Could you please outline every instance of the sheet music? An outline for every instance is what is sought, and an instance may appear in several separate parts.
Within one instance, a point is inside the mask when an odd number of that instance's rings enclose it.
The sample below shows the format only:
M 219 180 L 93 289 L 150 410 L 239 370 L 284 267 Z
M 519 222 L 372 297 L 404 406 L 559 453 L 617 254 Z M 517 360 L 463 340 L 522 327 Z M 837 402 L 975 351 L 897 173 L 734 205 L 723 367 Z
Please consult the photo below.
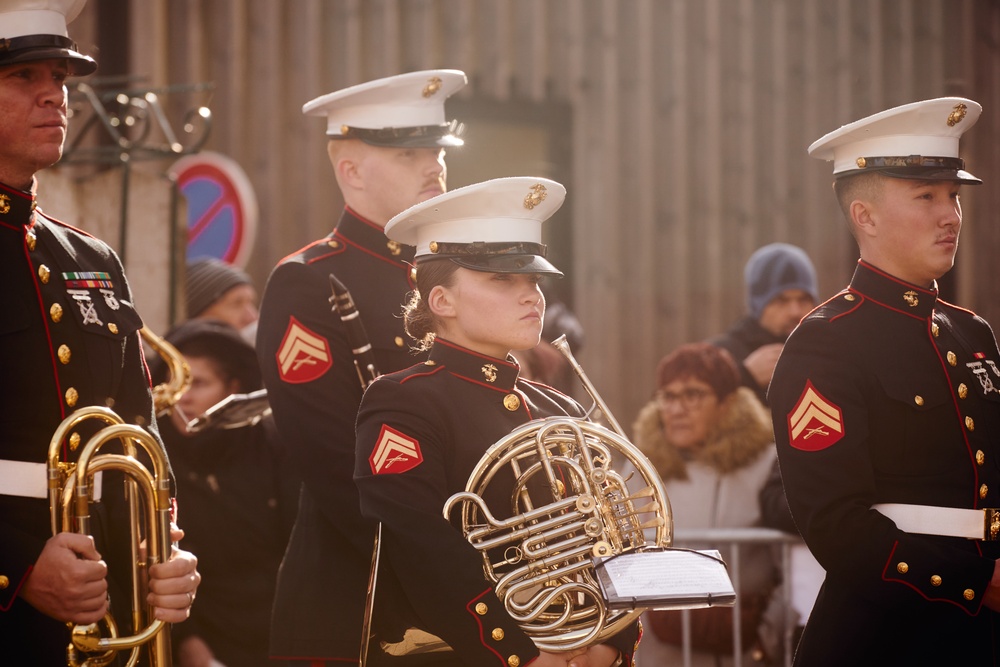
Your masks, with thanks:
M 717 550 L 665 550 L 661 551 L 625 554 L 602 562 L 598 568 L 600 582 L 610 603 L 630 603 L 634 606 L 645 606 L 661 608 L 676 606 L 708 606 L 732 603 L 735 599 L 735 592 L 726 567 Z

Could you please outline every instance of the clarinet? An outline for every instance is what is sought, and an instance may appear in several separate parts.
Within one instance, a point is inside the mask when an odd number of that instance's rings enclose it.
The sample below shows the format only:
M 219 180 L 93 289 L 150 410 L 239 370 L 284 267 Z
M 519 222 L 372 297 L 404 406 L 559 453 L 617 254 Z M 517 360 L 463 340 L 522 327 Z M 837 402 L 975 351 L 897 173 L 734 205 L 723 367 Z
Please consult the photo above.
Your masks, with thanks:
M 358 310 L 348 290 L 334 275 L 330 273 L 329 277 L 333 295 L 329 299 L 334 313 L 338 315 L 346 327 L 348 342 L 351 347 L 359 380 L 363 391 L 378 377 L 374 354 Z M 381 536 L 382 526 L 379 522 L 375 533 L 364 612 L 359 661 L 361 667 L 366 667 L 371 634 L 371 626 L 380 556 Z
M 354 362 L 362 390 L 366 389 L 379 375 L 375 362 L 374 353 L 358 311 L 349 291 L 334 275 L 330 273 L 329 278 L 333 294 L 329 298 L 334 313 L 338 314 L 346 328 L 348 341 L 354 356 Z

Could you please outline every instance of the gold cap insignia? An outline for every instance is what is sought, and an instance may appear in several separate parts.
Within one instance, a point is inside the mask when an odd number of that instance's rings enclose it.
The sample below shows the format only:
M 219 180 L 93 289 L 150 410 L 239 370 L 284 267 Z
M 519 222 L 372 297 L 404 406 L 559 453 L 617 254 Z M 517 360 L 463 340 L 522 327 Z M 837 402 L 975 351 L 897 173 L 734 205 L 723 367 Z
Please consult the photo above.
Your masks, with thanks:
M 486 364 L 480 368 L 487 382 L 492 383 L 496 382 L 497 376 L 497 367 L 492 364 Z
M 911 307 L 915 307 L 919 305 L 918 295 L 915 291 L 909 290 L 903 294 L 903 298 L 906 303 Z
M 859 168 L 864 168 L 866 165 L 866 160 L 864 157 L 861 157 L 857 158 L 856 163 Z
M 429 251 L 436 254 L 439 250 L 439 246 L 438 242 L 434 241 L 431 241 L 428 246 Z
M 442 85 L 442 81 L 440 77 L 434 76 L 428 80 L 428 84 L 423 89 L 422 93 L 423 97 L 427 98 L 432 96 L 440 90 Z
M 966 115 L 967 107 L 965 104 L 959 103 L 954 108 L 947 118 L 947 125 L 950 127 L 955 125 L 962 121 Z
M 387 243 L 387 247 L 390 252 L 393 256 L 398 256 L 401 252 L 401 245 L 398 241 L 389 240 Z
M 545 186 L 541 184 L 536 184 L 530 188 L 530 193 L 524 198 L 524 207 L 530 210 L 542 202 L 547 196 L 547 192 Z

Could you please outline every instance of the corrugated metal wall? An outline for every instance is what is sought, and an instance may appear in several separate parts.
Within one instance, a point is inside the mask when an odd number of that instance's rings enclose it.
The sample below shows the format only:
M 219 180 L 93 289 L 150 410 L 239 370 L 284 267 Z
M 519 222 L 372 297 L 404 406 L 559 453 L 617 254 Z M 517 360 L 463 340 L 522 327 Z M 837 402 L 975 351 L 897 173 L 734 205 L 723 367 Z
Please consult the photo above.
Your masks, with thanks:
M 815 260 L 824 294 L 833 293 L 849 279 L 857 253 L 830 193 L 830 166 L 808 158 L 804 149 L 820 135 L 858 117 L 913 100 L 956 93 L 982 102 L 987 111 L 964 145 L 971 170 L 988 183 L 965 194 L 966 224 L 957 282 L 958 300 L 1000 323 L 999 281 L 993 258 L 1000 241 L 995 221 L 1000 173 L 995 141 L 1000 131 L 1000 8 L 984 0 L 393 0 L 130 0 L 132 71 L 159 84 L 213 81 L 215 125 L 208 147 L 239 160 L 256 188 L 263 224 L 249 269 L 261 283 L 278 258 L 330 229 L 340 205 L 325 154 L 322 121 L 302 117 L 300 106 L 314 96 L 377 77 L 424 68 L 444 67 L 465 69 L 471 82 L 459 99 L 481 103 L 527 103 L 564 110 L 570 141 L 567 187 L 572 207 L 572 298 L 589 336 L 581 360 L 621 422 L 628 423 L 651 390 L 654 363 L 676 345 L 716 333 L 743 313 L 742 264 L 756 247 L 776 240 L 802 245 Z M 452 185 L 465 183 L 453 172 Z

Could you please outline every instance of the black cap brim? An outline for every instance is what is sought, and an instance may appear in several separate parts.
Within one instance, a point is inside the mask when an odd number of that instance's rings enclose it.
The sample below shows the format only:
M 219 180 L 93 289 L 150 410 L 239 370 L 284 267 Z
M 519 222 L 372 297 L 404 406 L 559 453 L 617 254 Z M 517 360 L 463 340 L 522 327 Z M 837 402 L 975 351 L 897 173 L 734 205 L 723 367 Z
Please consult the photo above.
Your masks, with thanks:
M 498 273 L 541 274 L 557 276 L 561 278 L 565 275 L 560 271 L 545 258 L 538 255 L 465 255 L 448 257 L 451 261 L 467 269 L 483 272 Z M 434 259 L 443 258 L 435 255 Z
M 76 51 L 76 44 L 69 38 L 57 35 L 28 35 L 6 39 L 6 49 L 0 53 L 0 67 L 4 67 L 29 62 L 54 59 L 66 60 L 71 76 L 83 76 L 91 74 L 97 69 L 97 64 L 94 59 Z
M 973 185 L 983 184 L 981 180 L 965 170 L 948 168 L 940 169 L 921 167 L 887 167 L 883 168 L 873 168 L 853 170 L 836 174 L 837 179 L 853 176 L 865 173 L 879 173 L 885 176 L 895 178 L 913 180 L 942 181 L 950 181 Z
M 464 125 L 455 121 L 439 125 L 404 127 L 394 127 L 375 129 L 350 127 L 344 126 L 340 135 L 331 135 L 331 139 L 358 139 L 367 144 L 380 147 L 415 148 L 456 147 L 464 145 L 464 141 L 461 137 L 464 130 Z

